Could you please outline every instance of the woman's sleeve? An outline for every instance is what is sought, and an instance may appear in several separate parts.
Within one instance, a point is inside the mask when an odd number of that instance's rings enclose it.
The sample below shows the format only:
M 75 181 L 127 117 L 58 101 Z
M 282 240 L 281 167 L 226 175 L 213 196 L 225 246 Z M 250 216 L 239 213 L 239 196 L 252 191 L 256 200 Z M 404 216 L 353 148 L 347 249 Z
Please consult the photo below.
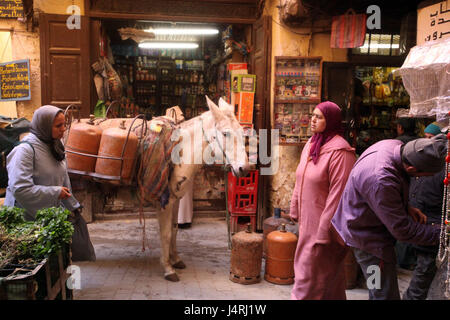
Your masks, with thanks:
M 317 234 L 316 243 L 320 243 L 325 244 L 330 242 L 330 235 L 331 221 L 336 211 L 348 178 L 356 159 L 354 153 L 343 150 L 334 151 L 330 161 L 328 171 L 330 184 L 329 191 L 324 210 L 322 213 L 319 223 L 318 233 Z
M 307 157 L 308 155 L 309 148 L 310 144 L 309 140 L 305 145 L 302 151 L 299 164 L 296 170 L 295 174 L 295 178 L 296 180 L 295 185 L 291 199 L 290 206 L 290 212 L 289 214 L 292 219 L 297 220 L 299 219 L 299 214 L 298 210 L 299 206 L 298 207 L 299 195 L 300 183 L 298 180 L 297 175 L 297 171 L 302 169 L 300 167 L 303 162 L 302 161 L 303 157 Z
M 298 220 L 298 197 L 299 189 L 298 191 L 299 185 L 299 181 L 296 179 L 295 185 L 291 199 L 290 206 L 290 210 L 289 214 L 292 219 L 297 220 Z
M 80 207 L 80 203 L 77 201 L 73 195 L 73 194 L 69 177 L 67 171 L 65 171 L 64 184 L 63 182 L 64 187 L 67 187 L 72 195 L 72 196 L 66 199 L 64 199 L 61 201 L 64 207 L 70 211 L 74 211 L 76 209 Z
M 8 177 L 8 186 L 14 196 L 15 200 L 25 209 L 30 212 L 34 212 L 40 208 L 47 207 L 49 203 L 55 203 L 57 200 L 61 191 L 61 187 L 57 186 L 47 186 L 35 185 L 33 180 L 34 162 L 35 155 L 32 147 L 26 144 L 21 144 L 14 149 L 12 156 L 9 160 L 7 165 Z

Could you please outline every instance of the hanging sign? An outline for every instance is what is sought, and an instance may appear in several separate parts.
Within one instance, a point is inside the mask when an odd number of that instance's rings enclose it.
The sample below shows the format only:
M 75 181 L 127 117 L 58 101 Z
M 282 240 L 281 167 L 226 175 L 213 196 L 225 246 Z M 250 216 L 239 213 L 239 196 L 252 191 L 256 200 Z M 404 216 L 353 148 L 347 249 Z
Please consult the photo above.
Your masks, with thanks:
M 23 1 L 21 0 L 0 0 L 0 18 L 19 18 L 23 17 Z
M 31 100 L 30 85 L 30 78 L 29 59 L 25 60 L 20 60 L 9 62 L 4 63 L 0 63 L 0 101 L 27 100 Z
M 450 37 L 450 0 L 447 0 L 418 10 L 417 25 L 417 46 L 427 41 L 434 41 Z

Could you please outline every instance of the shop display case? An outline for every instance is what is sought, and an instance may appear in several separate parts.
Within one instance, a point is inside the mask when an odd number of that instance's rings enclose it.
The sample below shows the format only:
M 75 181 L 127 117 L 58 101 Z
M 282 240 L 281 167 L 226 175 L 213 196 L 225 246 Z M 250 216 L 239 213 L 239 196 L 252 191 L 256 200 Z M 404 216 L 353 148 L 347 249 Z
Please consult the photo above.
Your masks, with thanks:
M 307 141 L 311 135 L 309 128 L 309 123 L 312 112 L 314 108 L 321 100 L 322 66 L 322 57 L 275 57 L 276 66 L 275 71 L 274 118 L 274 128 L 280 130 L 280 145 L 299 145 Z
M 355 114 L 356 144 L 357 153 L 360 154 L 369 146 L 378 141 L 385 139 L 391 139 L 397 137 L 396 126 L 396 121 L 401 111 L 404 110 L 408 111 L 409 105 L 409 96 L 402 83 L 401 77 L 396 76 L 394 72 L 397 68 L 393 67 L 373 66 L 355 66 L 354 72 L 355 84 L 356 85 L 355 92 L 357 99 Z M 426 119 L 415 119 L 417 135 L 422 131 Z
M 197 116 L 206 110 L 204 96 L 208 94 L 216 94 L 215 86 L 206 82 L 206 61 L 199 56 L 189 55 L 181 51 L 174 51 L 167 54 L 163 51 L 151 51 L 138 49 L 137 56 L 122 56 L 118 54 L 117 48 L 113 47 L 113 51 L 115 58 L 115 66 L 121 78 L 124 88 L 123 96 L 138 105 L 140 113 L 145 114 L 148 119 L 154 116 L 165 114 L 165 109 L 177 105 L 181 108 L 186 119 Z

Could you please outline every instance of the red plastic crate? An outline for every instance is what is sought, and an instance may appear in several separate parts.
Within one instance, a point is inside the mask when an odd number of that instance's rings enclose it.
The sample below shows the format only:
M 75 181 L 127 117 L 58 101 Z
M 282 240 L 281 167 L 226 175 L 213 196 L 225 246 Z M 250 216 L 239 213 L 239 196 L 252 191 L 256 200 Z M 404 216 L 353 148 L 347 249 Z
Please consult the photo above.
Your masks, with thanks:
M 230 231 L 231 235 L 232 235 L 238 232 L 247 230 L 247 224 L 251 222 L 251 228 L 253 232 L 256 232 L 256 215 L 235 215 L 231 214 L 230 217 Z
M 232 172 L 228 172 L 228 188 L 229 192 L 233 192 L 234 190 L 242 192 L 256 192 L 258 187 L 258 182 L 259 170 L 253 170 L 248 173 L 246 177 L 244 177 L 238 178 L 233 175 Z
M 258 170 L 254 170 L 249 173 L 246 177 L 237 178 L 229 172 L 228 179 L 228 209 L 231 214 L 244 214 L 249 215 L 256 214 L 257 206 L 258 177 Z

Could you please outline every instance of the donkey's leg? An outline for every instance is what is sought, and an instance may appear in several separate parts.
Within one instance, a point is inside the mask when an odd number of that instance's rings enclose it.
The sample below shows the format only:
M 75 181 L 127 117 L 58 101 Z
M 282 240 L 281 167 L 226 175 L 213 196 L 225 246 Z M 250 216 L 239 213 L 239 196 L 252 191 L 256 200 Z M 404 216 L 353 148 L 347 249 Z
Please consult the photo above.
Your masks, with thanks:
M 160 260 L 161 264 L 164 269 L 164 276 L 166 280 L 173 281 L 180 281 L 175 271 L 171 265 L 169 257 L 170 252 L 170 248 L 173 230 L 172 221 L 173 201 L 169 201 L 165 208 L 158 210 L 158 218 L 160 230 L 161 254 Z
M 174 268 L 183 269 L 187 267 L 178 255 L 176 245 L 178 226 L 178 215 L 180 199 L 177 199 L 174 203 L 173 207 L 172 220 L 172 225 L 173 227 L 171 243 L 170 248 L 170 252 L 169 256 L 171 264 Z

